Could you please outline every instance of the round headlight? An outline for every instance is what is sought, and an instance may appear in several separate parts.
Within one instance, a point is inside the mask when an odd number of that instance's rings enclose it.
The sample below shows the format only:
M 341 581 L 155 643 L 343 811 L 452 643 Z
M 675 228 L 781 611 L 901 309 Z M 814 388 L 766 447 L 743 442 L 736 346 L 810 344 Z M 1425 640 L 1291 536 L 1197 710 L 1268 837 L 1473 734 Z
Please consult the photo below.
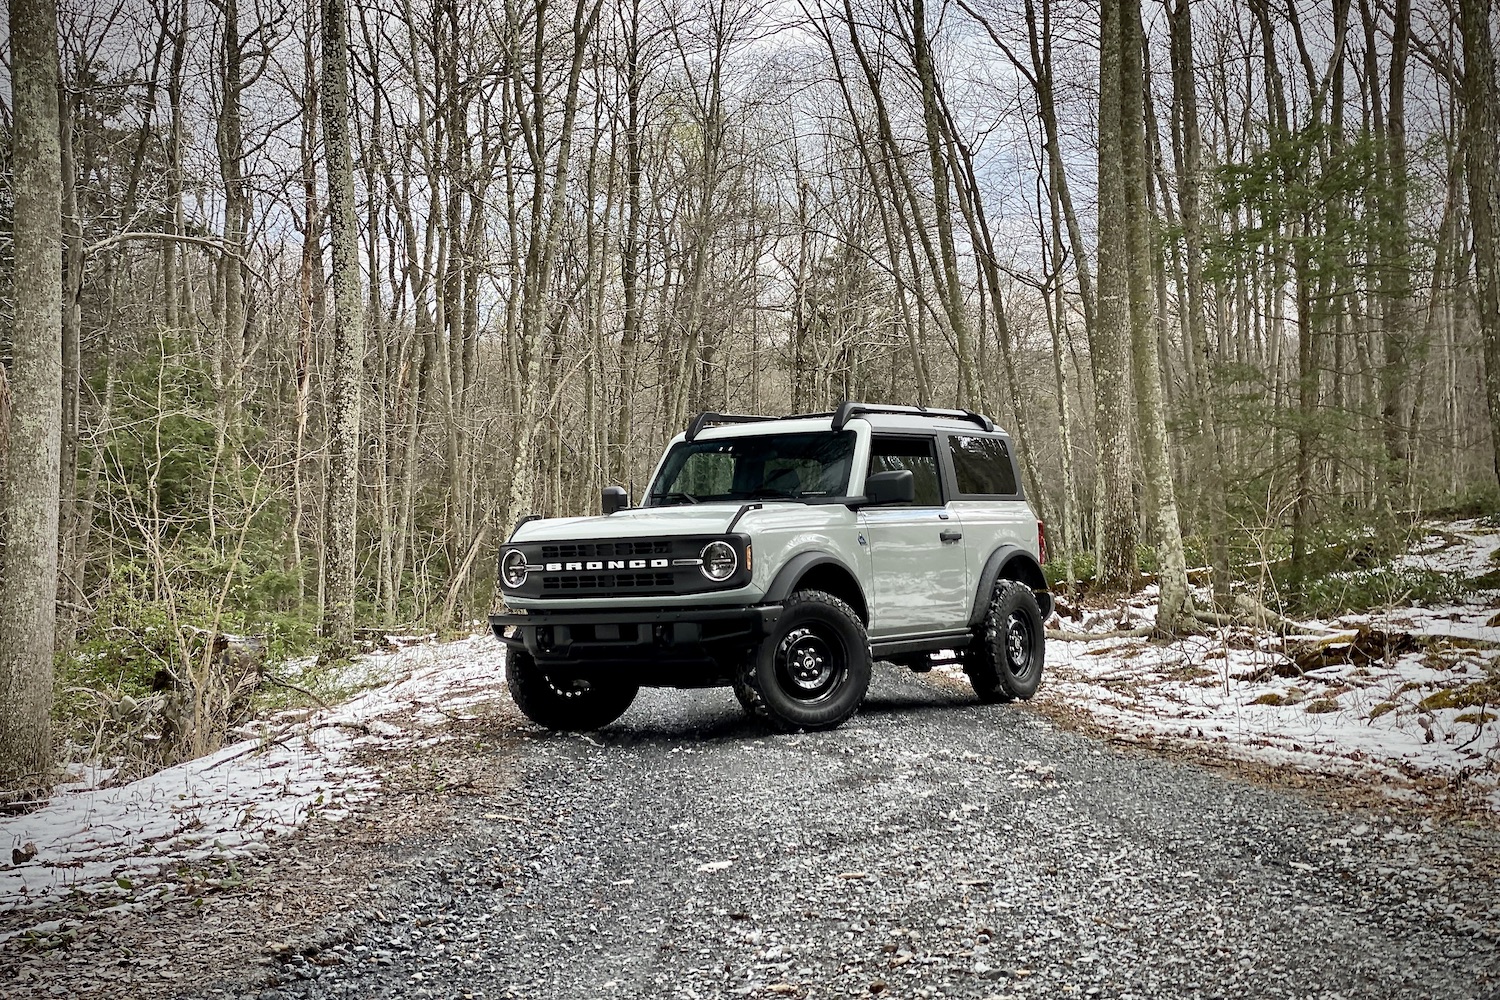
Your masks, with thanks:
M 704 547 L 701 553 L 702 564 L 701 569 L 704 575 L 715 581 L 722 582 L 731 577 L 738 567 L 738 557 L 733 546 L 723 541 L 713 541 Z
M 518 549 L 509 549 L 501 556 L 500 567 L 501 578 L 504 585 L 513 589 L 521 587 L 525 582 L 527 575 L 527 564 L 525 555 Z

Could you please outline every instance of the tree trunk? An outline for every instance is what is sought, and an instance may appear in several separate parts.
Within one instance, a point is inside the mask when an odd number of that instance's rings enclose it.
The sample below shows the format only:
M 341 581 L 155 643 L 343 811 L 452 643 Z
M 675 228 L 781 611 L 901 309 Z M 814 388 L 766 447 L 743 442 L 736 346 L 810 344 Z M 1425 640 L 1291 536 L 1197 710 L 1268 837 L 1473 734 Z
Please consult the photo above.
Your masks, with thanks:
M 1379 295 L 1381 303 L 1384 362 L 1380 369 L 1381 419 L 1390 483 L 1397 490 L 1404 490 L 1408 484 L 1410 455 L 1406 447 L 1404 398 L 1411 375 L 1413 323 L 1411 240 L 1408 215 L 1408 178 L 1405 115 L 1406 82 L 1411 18 L 1410 0 L 1395 0 L 1391 30 L 1388 101 L 1383 131 L 1377 116 L 1377 162 L 1379 166 Z M 1373 43 L 1377 31 L 1368 2 L 1361 2 L 1368 37 Z
M 1460 0 L 1464 56 L 1465 160 L 1468 184 L 1478 315 L 1485 361 L 1485 393 L 1490 421 L 1492 457 L 1496 478 L 1500 482 L 1500 255 L 1496 229 L 1500 219 L 1500 146 L 1497 141 L 1500 131 L 1496 107 L 1500 94 L 1496 86 L 1496 71 L 1490 23 L 1490 0 Z
M 60 557 L 60 597 L 72 601 L 75 595 L 68 590 L 68 570 L 72 562 L 71 551 L 77 528 L 78 460 L 82 379 L 81 302 L 84 283 L 84 256 L 82 226 L 78 196 L 78 178 L 73 146 L 75 108 L 73 95 L 65 88 L 59 90 L 59 130 L 62 185 L 63 282 L 61 347 L 62 381 L 59 530 L 63 548 Z M 70 632 L 65 619 L 64 630 Z M 64 636 L 64 645 L 71 641 Z
M 53 660 L 57 578 L 62 364 L 61 353 L 61 167 L 59 134 L 57 20 L 54 0 L 11 0 L 12 156 L 14 286 L 16 293 L 12 325 L 11 399 L 6 477 L 0 492 L 0 638 L 0 795 L 21 794 L 47 785 L 52 756 L 50 717 L 53 695 Z
M 1062 271 L 1063 254 L 1061 209 L 1059 192 L 1049 183 L 1048 196 L 1051 225 L 1051 295 L 1044 295 L 1044 304 L 1053 350 L 1053 370 L 1059 422 L 1060 452 L 1063 487 L 1059 536 L 1063 553 L 1067 588 L 1070 595 L 1074 592 L 1076 575 L 1074 561 L 1078 546 L 1076 523 L 1076 490 L 1072 454 L 1072 425 L 1064 356 L 1064 329 L 1066 309 Z
M 220 410 L 217 444 L 221 460 L 234 437 L 239 411 L 241 370 L 244 363 L 246 323 L 243 262 L 249 211 L 248 179 L 245 175 L 242 110 L 240 104 L 243 82 L 243 56 L 241 51 L 238 0 L 224 0 L 224 26 L 222 80 L 223 102 L 218 123 L 217 141 L 224 194 L 224 253 L 220 255 L 222 306 L 219 329 L 217 387 Z
M 316 23 L 315 0 L 307 0 L 304 21 L 308 34 L 304 50 L 304 89 L 300 143 L 303 195 L 303 227 L 298 286 L 299 319 L 294 368 L 295 391 L 293 452 L 291 458 L 293 490 L 291 517 L 289 531 L 299 604 L 306 600 L 306 571 L 302 549 L 303 516 L 307 504 L 304 480 L 304 467 L 314 361 L 315 314 L 322 294 L 321 215 L 318 203 L 316 167 L 317 75 L 312 32 Z
M 183 178 L 183 142 L 185 129 L 183 111 L 184 66 L 187 46 L 188 4 L 177 6 L 175 27 L 167 24 L 173 10 L 169 0 L 164 0 L 161 16 L 162 30 L 172 33 L 172 50 L 167 90 L 170 113 L 167 142 L 166 184 L 167 190 L 167 228 L 171 235 L 180 236 L 184 233 Z M 174 331 L 184 326 L 182 296 L 181 263 L 177 241 L 168 238 L 162 245 L 162 271 L 165 326 Z
M 610 465 L 613 482 L 623 485 L 632 481 L 632 463 L 631 430 L 634 413 L 637 346 L 640 335 L 640 261 L 643 206 L 642 195 L 642 126 L 643 84 L 640 1 L 633 0 L 628 9 L 628 23 L 624 26 L 626 50 L 624 56 L 626 115 L 625 155 L 626 191 L 622 213 L 624 217 L 620 263 L 623 302 L 622 333 L 619 351 L 619 400 L 614 423 L 613 457 Z
M 334 345 L 330 360 L 329 471 L 326 505 L 327 530 L 326 557 L 327 588 L 322 627 L 329 656 L 343 656 L 352 651 L 355 603 L 356 532 L 364 326 L 349 120 L 349 39 L 346 0 L 323 0 L 322 120 L 329 193 L 328 212 L 334 296 Z
M 1136 550 L 1137 530 L 1132 491 L 1134 460 L 1131 436 L 1131 283 L 1128 264 L 1130 216 L 1126 203 L 1123 116 L 1130 113 L 1121 93 L 1124 10 L 1118 0 L 1105 0 L 1101 7 L 1101 37 L 1098 177 L 1099 235 L 1096 313 L 1099 327 L 1092 348 L 1096 403 L 1096 421 L 1102 480 L 1099 484 L 1101 506 L 1099 583 L 1107 589 L 1132 586 L 1137 572 Z
M 1185 348 L 1193 356 L 1198 373 L 1197 402 L 1202 430 L 1198 440 L 1200 464 L 1206 471 L 1204 490 L 1208 512 L 1214 602 L 1221 607 L 1229 606 L 1228 522 L 1226 500 L 1225 437 L 1218 417 L 1217 360 L 1207 329 L 1203 259 L 1204 245 L 1200 189 L 1203 162 L 1193 52 L 1190 0 L 1176 0 L 1176 7 L 1170 12 L 1172 77 L 1181 156 L 1178 193 L 1185 248 L 1186 302 L 1178 305 L 1184 310 Z
M 1160 256 L 1152 238 L 1147 201 L 1147 150 L 1144 132 L 1145 77 L 1139 0 L 1123 0 L 1119 14 L 1120 52 L 1119 106 L 1124 188 L 1133 384 L 1135 392 L 1137 424 L 1148 503 L 1155 520 L 1159 599 L 1157 632 L 1175 633 L 1190 627 L 1193 611 L 1170 459 L 1162 385 L 1162 370 L 1158 348 L 1154 262 Z

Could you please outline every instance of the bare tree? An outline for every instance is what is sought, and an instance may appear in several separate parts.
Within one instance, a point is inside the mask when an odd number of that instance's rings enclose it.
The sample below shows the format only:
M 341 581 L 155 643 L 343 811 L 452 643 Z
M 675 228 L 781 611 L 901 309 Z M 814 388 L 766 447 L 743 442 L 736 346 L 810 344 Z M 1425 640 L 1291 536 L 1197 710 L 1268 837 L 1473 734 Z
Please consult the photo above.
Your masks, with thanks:
M 1103 475 L 1099 535 L 1099 581 L 1105 587 L 1122 587 L 1133 583 L 1137 569 L 1135 545 L 1138 535 L 1132 491 L 1134 451 L 1131 435 L 1131 289 L 1129 252 L 1130 219 L 1125 182 L 1126 159 L 1124 118 L 1140 111 L 1126 105 L 1122 91 L 1125 33 L 1122 27 L 1125 11 L 1119 0 L 1107 0 L 1101 5 L 1099 148 L 1098 158 L 1099 232 L 1096 316 L 1099 330 L 1091 343 L 1101 470 Z
M 543 391 L 543 357 L 549 337 L 559 320 L 558 306 L 548 295 L 561 251 L 562 226 L 571 179 L 571 160 L 579 102 L 579 87 L 591 37 L 599 19 L 602 1 L 577 0 L 560 43 L 552 41 L 545 11 L 535 11 L 530 64 L 516 61 L 509 83 L 530 167 L 531 187 L 526 207 L 525 258 L 519 309 L 519 375 L 520 409 L 505 516 L 513 522 L 528 513 L 537 494 L 536 454 L 537 426 L 547 401 Z M 565 57 L 562 92 L 556 95 L 547 59 L 554 47 Z M 555 137 L 548 132 L 551 99 L 561 100 L 561 119 Z
M 10 4 L 12 94 L 15 106 L 12 131 L 14 286 L 17 291 L 11 333 L 10 399 L 6 473 L 0 492 L 0 769 L 0 794 L 22 793 L 45 785 L 52 758 L 50 715 L 53 697 L 54 626 L 56 614 L 62 415 L 61 302 L 61 157 L 59 135 L 57 16 L 54 0 L 12 0 Z
M 1158 631 L 1172 633 L 1191 627 L 1193 608 L 1171 466 L 1163 395 L 1161 360 L 1157 350 L 1156 263 L 1161 257 L 1153 242 L 1147 195 L 1148 161 L 1144 129 L 1145 106 L 1149 96 L 1145 88 L 1144 45 L 1139 0 L 1123 0 L 1119 16 L 1120 48 L 1120 140 L 1123 168 L 1131 344 L 1136 423 L 1149 509 L 1154 519 L 1159 591 Z
M 1199 104 L 1193 54 L 1192 14 L 1190 0 L 1177 0 L 1169 10 L 1171 68 L 1173 87 L 1172 121 L 1185 258 L 1184 301 L 1179 303 L 1190 371 L 1197 369 L 1195 403 L 1200 431 L 1197 442 L 1198 467 L 1204 470 L 1215 603 L 1227 606 L 1229 598 L 1228 520 L 1226 506 L 1226 443 L 1218 413 L 1218 351 L 1209 334 L 1207 311 L 1209 306 L 1204 271 L 1204 235 L 1202 191 L 1204 167 Z
M 1485 361 L 1485 390 L 1491 429 L 1491 444 L 1496 477 L 1500 480 L 1500 240 L 1495 229 L 1500 223 L 1500 132 L 1496 102 L 1500 101 L 1491 31 L 1490 0 L 1460 0 L 1464 63 L 1463 85 L 1466 126 L 1464 139 L 1478 311 Z
M 334 333 L 329 410 L 329 445 L 330 467 L 326 514 L 327 522 L 326 569 L 328 583 L 323 616 L 323 632 L 331 653 L 342 656 L 352 649 L 356 583 L 355 576 L 361 409 L 364 350 L 364 320 L 350 134 L 349 67 L 349 36 L 346 0 L 324 0 L 321 103 L 325 160 L 329 180 L 328 215 L 332 259 L 331 274 L 334 290 Z

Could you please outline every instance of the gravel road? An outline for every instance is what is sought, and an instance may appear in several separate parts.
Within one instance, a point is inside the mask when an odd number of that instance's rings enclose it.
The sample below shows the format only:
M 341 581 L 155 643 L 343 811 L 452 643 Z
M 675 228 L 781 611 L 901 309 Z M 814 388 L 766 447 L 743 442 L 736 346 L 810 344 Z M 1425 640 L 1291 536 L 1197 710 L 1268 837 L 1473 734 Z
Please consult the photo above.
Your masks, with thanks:
M 618 725 L 593 736 L 556 736 L 531 728 L 493 761 L 515 777 L 507 799 L 474 799 L 459 807 L 450 838 L 408 849 L 377 875 L 380 907 L 350 915 L 355 933 L 280 964 L 280 986 L 261 988 L 259 999 L 440 996 L 457 998 L 964 997 L 1488 998 L 1500 989 L 1500 836 L 1456 825 L 1427 829 L 1231 779 L 1218 771 L 1111 747 L 1058 728 L 1022 706 L 985 707 L 945 683 L 880 667 L 867 705 L 851 723 L 829 735 L 771 736 L 745 720 L 729 692 L 645 692 Z

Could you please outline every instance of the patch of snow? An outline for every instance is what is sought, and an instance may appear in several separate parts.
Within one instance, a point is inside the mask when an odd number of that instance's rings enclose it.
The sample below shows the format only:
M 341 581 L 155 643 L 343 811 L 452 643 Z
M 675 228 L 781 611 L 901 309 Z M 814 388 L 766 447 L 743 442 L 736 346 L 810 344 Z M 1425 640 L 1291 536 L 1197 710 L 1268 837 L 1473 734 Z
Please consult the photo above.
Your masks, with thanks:
M 1372 779 L 1395 800 L 1457 789 L 1500 813 L 1500 704 L 1445 707 L 1431 697 L 1444 689 L 1469 689 L 1500 668 L 1500 592 L 1486 591 L 1461 604 L 1434 608 L 1408 607 L 1308 624 L 1307 640 L 1346 628 L 1351 639 L 1361 627 L 1408 633 L 1424 642 L 1423 650 L 1361 664 L 1333 664 L 1298 675 L 1280 640 L 1242 628 L 1225 628 L 1163 644 L 1147 638 L 1108 638 L 1048 642 L 1045 695 L 1086 710 L 1098 723 L 1121 732 L 1205 747 L 1225 756 L 1318 773 L 1333 773 Z M 1472 519 L 1429 534 L 1396 563 L 1475 575 L 1494 567 L 1493 554 L 1500 550 L 1500 531 Z M 1154 594 L 1133 595 L 1121 610 L 1093 614 L 1069 630 L 1101 633 L 1155 617 Z
M 1478 575 L 1500 567 L 1495 558 L 1500 549 L 1500 533 L 1481 519 L 1468 519 L 1454 522 L 1432 531 L 1413 546 L 1412 550 L 1392 560 L 1391 566 L 1432 570 L 1439 572 Z
M 334 708 L 312 713 L 284 713 L 239 731 L 249 736 L 210 755 L 166 769 L 127 785 L 105 786 L 113 771 L 99 767 L 75 767 L 44 808 L 0 821 L 0 849 L 35 845 L 36 857 L 20 865 L 0 864 L 0 913 L 30 908 L 75 892 L 103 906 L 142 896 L 148 882 L 185 865 L 227 864 L 268 851 L 267 841 L 295 830 L 313 815 L 340 818 L 377 792 L 378 777 L 352 762 L 353 749 L 428 745 L 443 738 L 422 731 L 456 718 L 471 718 L 475 706 L 498 697 L 503 682 L 504 647 L 488 634 L 441 645 L 430 643 L 359 657 L 348 667 L 342 683 L 379 685 Z M 415 725 L 390 720 L 390 716 L 411 716 Z
M 1380 620 L 1387 626 L 1409 631 L 1415 635 L 1475 640 L 1500 646 L 1500 601 L 1491 594 L 1461 605 L 1452 605 L 1434 609 L 1416 607 L 1395 609 L 1381 616 Z

